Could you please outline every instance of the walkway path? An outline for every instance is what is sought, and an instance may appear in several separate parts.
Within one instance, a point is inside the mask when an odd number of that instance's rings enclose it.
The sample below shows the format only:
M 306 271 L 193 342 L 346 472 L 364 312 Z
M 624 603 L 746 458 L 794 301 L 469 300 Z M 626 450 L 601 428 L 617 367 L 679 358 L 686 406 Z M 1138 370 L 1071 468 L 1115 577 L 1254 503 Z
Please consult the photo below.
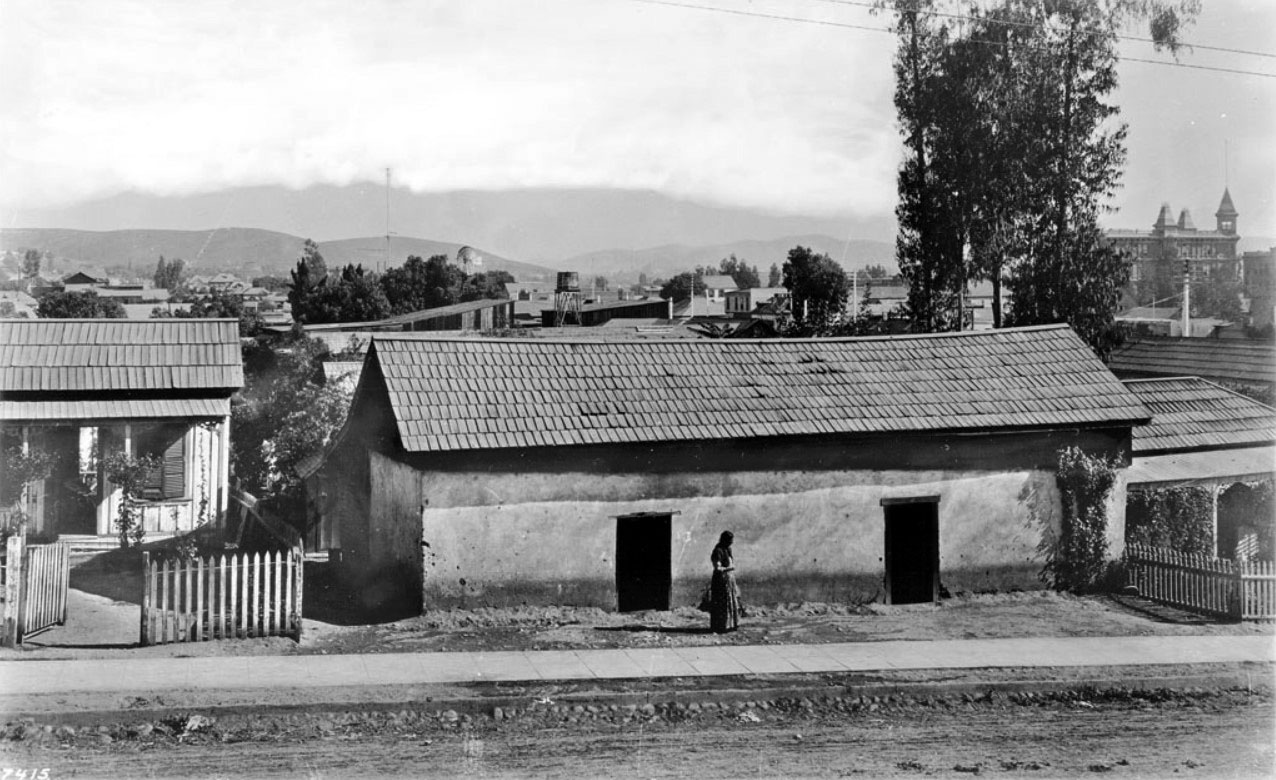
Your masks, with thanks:
M 1093 637 L 904 641 L 803 645 L 770 645 L 679 648 L 497 652 L 450 652 L 362 655 L 321 655 L 25 661 L 0 661 L 0 692 L 7 695 L 106 692 L 159 694 L 168 691 L 208 689 L 261 691 L 323 687 L 469 683 L 474 682 L 652 678 L 929 669 L 1114 666 L 1222 662 L 1272 663 L 1276 658 L 1276 646 L 1271 636 L 1178 636 L 1170 637 Z

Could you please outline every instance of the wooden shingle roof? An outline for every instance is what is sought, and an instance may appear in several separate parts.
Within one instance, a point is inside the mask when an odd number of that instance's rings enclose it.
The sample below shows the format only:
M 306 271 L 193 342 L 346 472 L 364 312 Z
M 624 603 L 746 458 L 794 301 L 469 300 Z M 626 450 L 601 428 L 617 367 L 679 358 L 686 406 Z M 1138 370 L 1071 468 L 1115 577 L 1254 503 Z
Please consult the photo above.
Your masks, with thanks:
M 144 320 L 36 319 L 32 320 L 0 320 L 0 395 L 7 397 L 27 393 L 99 393 L 172 390 L 230 392 L 244 384 L 237 323 L 234 319 L 166 319 Z
M 795 435 L 854 434 L 1128 426 L 1148 421 L 1150 413 L 1065 325 L 1033 328 L 884 338 L 587 342 L 497 339 L 448 340 L 418 335 L 375 335 L 368 355 L 388 390 L 388 400 L 404 449 L 415 452 L 638 442 L 738 439 Z
M 1276 378 L 1276 345 L 1241 339 L 1149 338 L 1128 343 L 1113 351 L 1109 359 L 1109 368 L 1120 377 L 1171 377 L 1198 376 L 1217 381 L 1271 384 Z
M 1151 424 L 1135 429 L 1133 436 L 1133 450 L 1138 455 L 1157 452 L 1244 447 L 1276 442 L 1276 410 L 1242 395 L 1227 390 L 1197 377 L 1182 377 L 1163 379 L 1128 380 L 1124 383 L 1153 413 Z

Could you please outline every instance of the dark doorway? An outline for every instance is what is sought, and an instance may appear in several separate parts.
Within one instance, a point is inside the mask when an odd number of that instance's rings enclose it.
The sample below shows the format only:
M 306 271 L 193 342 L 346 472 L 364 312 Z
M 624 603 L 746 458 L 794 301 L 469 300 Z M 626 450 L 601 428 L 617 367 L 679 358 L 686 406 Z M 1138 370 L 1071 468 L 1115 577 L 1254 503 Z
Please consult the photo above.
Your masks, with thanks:
M 938 496 L 906 499 L 883 499 L 882 503 L 885 511 L 885 565 L 887 604 L 925 603 L 938 601 L 939 580 Z
M 645 513 L 617 517 L 616 552 L 616 584 L 619 612 L 669 609 L 671 585 L 671 513 Z

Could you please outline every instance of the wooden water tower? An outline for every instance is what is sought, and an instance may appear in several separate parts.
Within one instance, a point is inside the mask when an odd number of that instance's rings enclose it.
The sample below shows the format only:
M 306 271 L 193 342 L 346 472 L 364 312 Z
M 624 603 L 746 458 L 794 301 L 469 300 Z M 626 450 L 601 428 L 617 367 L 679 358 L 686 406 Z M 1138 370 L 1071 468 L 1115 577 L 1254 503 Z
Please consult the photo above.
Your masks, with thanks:
M 555 327 L 561 327 L 566 323 L 569 313 L 574 314 L 574 324 L 582 325 L 581 311 L 582 301 L 579 283 L 579 274 L 575 272 L 558 272 L 555 297 Z

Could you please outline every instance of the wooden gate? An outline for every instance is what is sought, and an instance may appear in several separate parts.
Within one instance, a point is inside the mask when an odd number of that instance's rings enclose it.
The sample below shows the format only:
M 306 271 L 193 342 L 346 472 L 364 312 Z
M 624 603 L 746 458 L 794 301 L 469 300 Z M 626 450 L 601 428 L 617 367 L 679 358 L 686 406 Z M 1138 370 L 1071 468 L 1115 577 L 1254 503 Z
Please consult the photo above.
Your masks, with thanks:
M 7 539 L 4 560 L 2 569 L 4 600 L 4 645 L 12 647 L 21 644 L 25 638 L 66 621 L 69 583 L 69 546 L 64 543 L 27 545 L 23 534 L 17 534 Z
M 300 641 L 302 624 L 303 554 L 299 548 L 261 553 L 241 553 L 183 560 L 152 561 L 149 553 L 144 554 L 144 584 L 141 612 L 141 645 L 268 636 L 288 636 Z

